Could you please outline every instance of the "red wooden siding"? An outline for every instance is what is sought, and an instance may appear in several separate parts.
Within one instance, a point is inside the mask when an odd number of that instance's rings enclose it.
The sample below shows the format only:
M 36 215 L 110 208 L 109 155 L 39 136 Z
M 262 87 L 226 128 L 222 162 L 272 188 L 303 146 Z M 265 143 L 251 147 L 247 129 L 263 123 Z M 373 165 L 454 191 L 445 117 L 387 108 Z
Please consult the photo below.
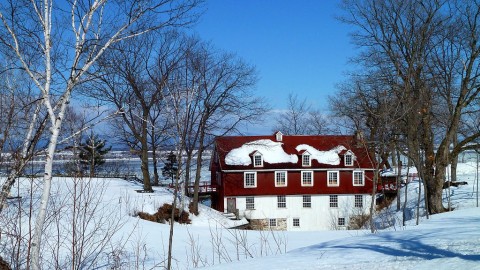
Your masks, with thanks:
M 327 186 L 327 171 L 322 171 L 314 172 L 313 186 L 301 186 L 301 171 L 287 171 L 287 187 L 275 187 L 275 183 L 274 172 L 265 172 L 257 171 L 257 188 L 244 188 L 244 172 L 226 173 L 223 179 L 224 183 L 223 196 L 247 196 L 270 195 L 303 195 L 330 194 L 367 194 L 371 193 L 372 187 L 372 181 L 367 179 L 372 179 L 374 172 L 365 172 L 365 186 L 353 186 L 353 180 L 352 171 L 340 171 L 340 185 L 336 187 Z

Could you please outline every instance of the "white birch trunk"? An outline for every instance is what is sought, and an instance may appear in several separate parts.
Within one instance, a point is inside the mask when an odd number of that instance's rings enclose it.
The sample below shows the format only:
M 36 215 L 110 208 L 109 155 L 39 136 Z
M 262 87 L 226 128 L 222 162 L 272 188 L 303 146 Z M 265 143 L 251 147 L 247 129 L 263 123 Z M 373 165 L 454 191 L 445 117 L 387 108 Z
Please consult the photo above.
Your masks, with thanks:
M 70 96 L 70 90 L 67 90 L 65 97 L 61 101 L 60 110 L 55 120 L 51 129 L 51 134 L 49 144 L 46 155 L 42 195 L 41 197 L 39 211 L 35 221 L 35 227 L 32 242 L 32 259 L 31 263 L 32 269 L 36 270 L 40 269 L 40 256 L 42 235 L 46 217 L 48 203 L 50 196 L 52 177 L 54 155 L 64 116 Z

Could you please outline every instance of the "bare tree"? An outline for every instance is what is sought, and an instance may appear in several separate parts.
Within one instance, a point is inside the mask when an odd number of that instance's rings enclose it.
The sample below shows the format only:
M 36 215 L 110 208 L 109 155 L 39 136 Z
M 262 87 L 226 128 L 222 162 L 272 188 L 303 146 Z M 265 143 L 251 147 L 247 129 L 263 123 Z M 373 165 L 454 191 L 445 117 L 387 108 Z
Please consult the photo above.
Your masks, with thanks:
M 85 75 L 92 66 L 114 43 L 134 37 L 159 28 L 188 23 L 193 19 L 187 13 L 198 4 L 196 0 L 175 1 L 164 1 L 148 3 L 134 1 L 128 2 L 112 2 L 101 0 L 86 2 L 73 1 L 64 6 L 56 6 L 52 0 L 27 3 L 12 0 L 0 7 L 0 19 L 2 23 L 0 44 L 14 53 L 19 64 L 36 86 L 42 98 L 42 105 L 46 109 L 50 126 L 50 136 L 47 150 L 43 183 L 44 190 L 36 222 L 33 244 L 32 263 L 32 269 L 39 269 L 40 250 L 43 226 L 45 220 L 51 185 L 53 159 L 65 112 L 70 101 L 73 89 L 87 79 Z
M 191 69 L 192 85 L 199 90 L 196 99 L 192 104 L 196 107 L 192 111 L 199 116 L 190 118 L 193 134 L 189 134 L 188 138 L 193 140 L 188 141 L 191 147 L 197 149 L 196 156 L 196 169 L 192 209 L 193 213 L 198 213 L 198 195 L 202 169 L 203 153 L 213 142 L 214 136 L 222 136 L 235 132 L 239 125 L 258 121 L 267 112 L 268 108 L 263 100 L 255 96 L 252 92 L 257 80 L 255 69 L 234 55 L 216 50 L 209 43 L 195 42 L 197 46 L 195 51 L 189 55 L 189 64 L 187 68 Z
M 141 161 L 141 167 L 144 185 L 144 191 L 152 192 L 149 168 L 149 146 L 151 145 L 152 133 L 159 126 L 156 120 L 159 119 L 159 114 L 154 112 L 163 104 L 163 86 L 178 62 L 177 43 L 179 39 L 177 33 L 169 32 L 161 35 L 154 35 L 137 38 L 116 45 L 113 50 L 103 56 L 99 62 L 99 71 L 104 73 L 99 84 L 94 88 L 89 90 L 89 95 L 96 96 L 111 105 L 117 110 L 123 110 L 121 122 L 115 124 L 123 130 L 123 139 L 133 149 L 138 150 Z M 154 83 L 151 73 L 160 74 L 157 78 L 161 82 Z M 153 71 L 154 67 L 158 70 Z
M 365 70 L 379 68 L 383 70 L 383 74 L 395 75 L 388 89 L 396 95 L 403 113 L 403 124 L 399 126 L 406 139 L 407 153 L 418 169 L 425 188 L 425 199 L 429 213 L 440 213 L 446 210 L 442 203 L 442 189 L 445 176 L 445 170 L 452 160 L 473 141 L 479 137 L 480 133 L 471 131 L 450 149 L 450 145 L 454 142 L 466 112 L 477 109 L 473 107 L 479 93 L 478 82 L 480 71 L 478 67 L 480 52 L 477 16 L 480 14 L 480 3 L 468 1 L 391 1 L 380 2 L 371 0 L 363 1 L 344 1 L 344 8 L 348 14 L 343 21 L 357 27 L 353 37 L 354 43 L 365 49 L 357 58 Z M 448 119 L 443 125 L 439 125 L 442 116 L 437 108 L 448 107 Z M 438 149 L 434 148 L 438 141 Z
M 286 111 L 279 112 L 276 120 L 275 131 L 280 131 L 286 134 L 293 135 L 306 135 L 310 134 L 315 135 L 329 133 L 329 122 L 325 116 L 318 110 L 313 110 L 311 104 L 307 103 L 307 99 L 299 99 L 298 95 L 290 93 L 288 97 L 288 107 Z

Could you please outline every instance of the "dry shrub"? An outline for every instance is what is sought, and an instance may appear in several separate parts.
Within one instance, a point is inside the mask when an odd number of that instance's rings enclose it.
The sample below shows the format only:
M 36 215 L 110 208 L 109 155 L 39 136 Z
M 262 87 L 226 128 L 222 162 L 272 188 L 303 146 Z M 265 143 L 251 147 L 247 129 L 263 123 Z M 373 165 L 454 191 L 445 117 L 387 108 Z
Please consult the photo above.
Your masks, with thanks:
M 196 216 L 200 215 L 199 214 L 199 213 L 198 211 L 194 211 L 193 208 L 193 202 L 190 202 L 189 205 L 189 213 L 191 213 L 195 215 Z
M 391 204 L 396 198 L 396 194 L 385 194 L 385 196 L 379 201 L 377 201 L 376 210 L 378 212 L 385 208 L 389 207 Z
M 156 213 L 152 214 L 150 214 L 142 212 L 138 212 L 138 217 L 145 220 L 161 223 L 165 223 L 165 221 L 170 221 L 171 217 L 172 205 L 170 204 L 165 203 L 160 207 Z M 179 223 L 182 224 L 189 224 L 192 222 L 190 221 L 188 212 L 184 211 L 180 212 L 179 208 L 175 208 L 174 216 L 174 220 Z
M 165 223 L 165 220 L 160 218 L 158 214 L 158 213 L 153 214 L 153 215 L 148 213 L 142 212 L 138 212 L 137 214 L 139 218 L 150 221 L 155 222 L 161 223 Z
M 366 228 L 368 227 L 368 223 L 370 219 L 370 217 L 368 214 L 364 213 L 360 214 L 358 214 L 351 217 L 349 221 L 348 228 L 348 229 L 353 230 L 355 230 L 359 229 Z

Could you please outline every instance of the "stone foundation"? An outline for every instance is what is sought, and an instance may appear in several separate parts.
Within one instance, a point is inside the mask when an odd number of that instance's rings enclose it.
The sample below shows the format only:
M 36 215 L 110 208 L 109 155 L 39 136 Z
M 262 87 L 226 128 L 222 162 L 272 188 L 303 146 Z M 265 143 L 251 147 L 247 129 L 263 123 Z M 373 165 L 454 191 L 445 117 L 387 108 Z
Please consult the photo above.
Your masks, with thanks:
M 277 218 L 276 220 L 277 226 L 271 227 L 270 228 L 269 222 L 270 224 L 270 219 L 255 219 L 249 220 L 250 224 L 250 228 L 253 230 L 266 230 L 279 231 L 283 231 L 287 229 L 287 219 L 285 218 Z

